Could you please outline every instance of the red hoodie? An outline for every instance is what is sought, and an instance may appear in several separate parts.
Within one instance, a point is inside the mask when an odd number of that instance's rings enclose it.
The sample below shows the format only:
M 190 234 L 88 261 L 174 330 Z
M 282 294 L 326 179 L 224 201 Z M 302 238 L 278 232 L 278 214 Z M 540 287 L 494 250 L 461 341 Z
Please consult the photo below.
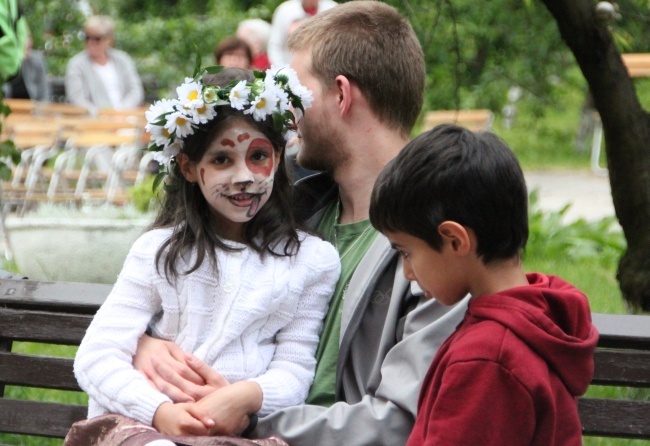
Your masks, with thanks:
M 577 408 L 577 396 L 585 393 L 593 374 L 593 356 L 598 338 L 597 330 L 592 324 L 588 300 L 578 289 L 556 277 L 534 273 L 527 275 L 529 284 L 471 300 L 464 320 L 439 350 L 427 374 L 421 390 L 416 421 L 406 446 L 435 445 L 490 445 L 509 446 L 520 445 L 559 446 L 582 444 L 581 429 Z

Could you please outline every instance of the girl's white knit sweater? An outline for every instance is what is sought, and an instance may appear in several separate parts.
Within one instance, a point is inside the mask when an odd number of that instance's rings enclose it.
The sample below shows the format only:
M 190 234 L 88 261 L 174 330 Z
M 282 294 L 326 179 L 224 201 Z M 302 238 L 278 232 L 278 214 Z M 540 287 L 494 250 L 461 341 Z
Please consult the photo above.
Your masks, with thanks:
M 118 279 L 106 301 L 96 314 L 81 344 L 75 359 L 74 372 L 81 388 L 90 395 L 88 418 L 107 413 L 119 413 L 150 425 L 157 407 L 170 399 L 153 388 L 141 373 L 132 368 L 132 360 L 139 339 L 149 326 L 153 337 L 174 341 L 184 350 L 199 357 L 230 381 L 249 380 L 257 382 L 264 392 L 260 416 L 281 408 L 304 403 L 315 371 L 315 353 L 323 320 L 340 273 L 339 256 L 332 244 L 301 232 L 302 244 L 297 255 L 289 257 L 262 256 L 241 244 L 242 252 L 217 252 L 218 275 L 207 258 L 198 270 L 188 275 L 181 275 L 173 286 L 156 270 L 155 255 L 161 245 L 171 235 L 172 229 L 156 229 L 143 234 L 131 248 Z

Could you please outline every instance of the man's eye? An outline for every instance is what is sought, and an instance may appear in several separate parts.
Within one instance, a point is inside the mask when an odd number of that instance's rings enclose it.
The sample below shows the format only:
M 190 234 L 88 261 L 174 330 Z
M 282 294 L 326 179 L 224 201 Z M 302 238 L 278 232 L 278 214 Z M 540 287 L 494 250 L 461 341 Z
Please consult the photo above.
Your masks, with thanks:
M 399 253 L 399 254 L 403 259 L 407 259 L 409 258 L 409 254 L 405 252 L 400 250 Z

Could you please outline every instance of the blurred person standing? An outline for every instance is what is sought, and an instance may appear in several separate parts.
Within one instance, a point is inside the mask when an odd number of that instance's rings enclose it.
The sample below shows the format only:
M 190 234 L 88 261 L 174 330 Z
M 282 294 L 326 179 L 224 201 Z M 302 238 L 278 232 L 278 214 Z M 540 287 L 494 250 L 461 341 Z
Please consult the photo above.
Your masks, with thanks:
M 248 19 L 240 22 L 236 31 L 236 37 L 244 41 L 249 45 L 252 55 L 252 59 L 251 68 L 257 70 L 263 71 L 271 67 L 267 52 L 267 48 L 271 32 L 271 24 L 264 20 L 260 19 Z
M 67 101 L 73 104 L 85 107 L 93 114 L 104 108 L 125 109 L 140 106 L 144 99 L 144 91 L 142 83 L 132 59 L 127 53 L 113 48 L 115 26 L 113 20 L 106 16 L 91 16 L 84 24 L 85 41 L 86 49 L 80 53 L 72 57 L 67 66 L 65 78 L 66 97 Z
M 290 55 L 286 44 L 291 24 L 299 20 L 305 19 L 332 8 L 338 4 L 332 0 L 288 0 L 281 4 L 275 9 L 272 20 L 271 34 L 268 46 L 268 54 L 271 64 L 280 65 L 288 64 L 290 60 Z

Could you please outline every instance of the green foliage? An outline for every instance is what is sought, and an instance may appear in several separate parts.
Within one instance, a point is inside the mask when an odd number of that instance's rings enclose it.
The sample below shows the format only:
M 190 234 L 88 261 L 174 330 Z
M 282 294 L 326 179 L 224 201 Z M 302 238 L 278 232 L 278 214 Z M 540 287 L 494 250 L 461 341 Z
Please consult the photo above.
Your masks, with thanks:
M 139 212 L 146 213 L 152 211 L 158 208 L 161 202 L 162 189 L 155 188 L 155 180 L 158 176 L 151 175 L 140 184 L 129 188 L 128 193 L 131 199 L 132 204 Z
M 573 57 L 561 39 L 554 21 L 540 1 L 500 0 L 482 2 L 480 8 L 470 0 L 385 0 L 409 18 L 424 48 L 427 67 L 427 88 L 423 110 L 458 108 L 489 108 L 498 112 L 505 103 L 508 89 L 518 85 L 538 107 L 558 106 L 563 98 L 556 85 L 570 83 L 576 88 L 585 88 L 583 79 L 572 74 L 576 65 Z M 283 0 L 144 0 L 136 2 L 129 0 L 90 0 L 95 13 L 107 14 L 117 19 L 116 46 L 132 54 L 142 78 L 155 81 L 157 88 L 155 96 L 164 97 L 171 94 L 171 89 L 191 72 L 192 55 L 198 52 L 206 63 L 211 62 L 214 47 L 225 36 L 233 34 L 239 21 L 253 16 L 270 21 L 273 11 Z M 34 34 L 36 48 L 46 48 L 51 73 L 62 77 L 68 58 L 84 48 L 79 33 L 84 16 L 68 0 L 48 0 L 39 2 L 24 2 L 24 10 Z M 650 46 L 650 29 L 647 0 L 623 0 L 618 3 L 621 18 L 611 26 L 624 51 L 647 51 Z
M 589 259 L 597 260 L 603 265 L 616 263 L 626 248 L 626 243 L 622 232 L 617 226 L 616 218 L 612 217 L 593 222 L 582 219 L 566 223 L 566 213 L 571 205 L 567 205 L 558 212 L 549 212 L 541 210 L 538 206 L 538 191 L 531 191 L 529 202 L 529 238 L 526 250 L 525 257 L 548 258 L 563 258 L 573 262 L 579 262 Z
M 48 66 L 51 73 L 58 76 L 63 75 L 67 62 L 71 56 L 82 50 L 84 46 L 79 34 L 85 18 L 80 10 L 76 8 L 75 3 L 67 0 L 49 0 L 47 1 L 22 1 L 21 6 L 30 28 L 33 36 L 34 48 L 44 50 L 47 56 Z

